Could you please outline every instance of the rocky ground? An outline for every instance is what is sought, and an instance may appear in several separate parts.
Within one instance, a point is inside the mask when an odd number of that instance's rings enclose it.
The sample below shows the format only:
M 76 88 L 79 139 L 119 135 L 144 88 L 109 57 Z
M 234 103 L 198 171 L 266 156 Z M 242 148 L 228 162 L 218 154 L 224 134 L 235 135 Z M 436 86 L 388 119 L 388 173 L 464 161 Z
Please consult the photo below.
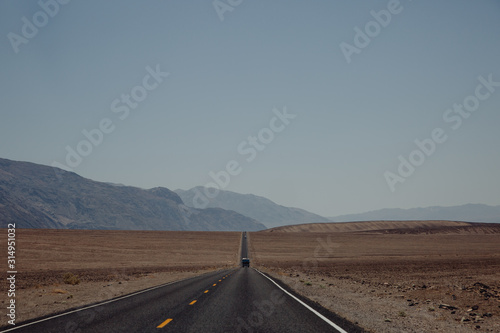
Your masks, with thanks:
M 260 233 L 251 233 L 250 238 L 253 265 L 281 280 L 299 293 L 372 332 L 500 332 L 500 237 L 496 235 L 369 235 L 294 233 L 276 235 Z
M 301 294 L 319 303 L 327 308 L 373 332 L 500 332 L 500 259 L 484 261 L 478 266 L 478 262 L 442 262 L 380 263 L 358 263 L 354 267 L 348 264 L 305 270 L 294 268 L 277 269 L 265 268 L 262 269 L 284 282 Z

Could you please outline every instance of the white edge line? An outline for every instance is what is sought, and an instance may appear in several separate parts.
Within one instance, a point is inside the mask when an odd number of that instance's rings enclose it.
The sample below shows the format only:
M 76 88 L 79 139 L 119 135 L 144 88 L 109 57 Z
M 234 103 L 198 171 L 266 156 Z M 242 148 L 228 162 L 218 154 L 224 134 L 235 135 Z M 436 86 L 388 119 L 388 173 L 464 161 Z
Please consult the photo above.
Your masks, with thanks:
M 268 279 L 282 290 L 291 297 L 297 301 L 313 313 L 330 325 L 342 333 L 349 333 L 340 327 L 324 316 L 302 301 L 286 290 L 278 284 L 273 280 L 261 272 L 257 269 L 253 268 L 260 274 Z
M 0 331 L 0 333 L 12 331 L 25 327 L 49 320 L 64 316 L 70 314 L 78 312 L 96 307 L 107 304 L 124 299 L 143 293 L 160 288 L 173 284 L 194 278 L 195 278 L 203 275 L 199 275 L 179 280 L 174 281 L 161 285 L 152 287 L 130 294 L 122 296 L 109 300 L 82 308 L 77 309 L 67 312 L 66 312 L 46 318 L 11 328 L 6 330 Z

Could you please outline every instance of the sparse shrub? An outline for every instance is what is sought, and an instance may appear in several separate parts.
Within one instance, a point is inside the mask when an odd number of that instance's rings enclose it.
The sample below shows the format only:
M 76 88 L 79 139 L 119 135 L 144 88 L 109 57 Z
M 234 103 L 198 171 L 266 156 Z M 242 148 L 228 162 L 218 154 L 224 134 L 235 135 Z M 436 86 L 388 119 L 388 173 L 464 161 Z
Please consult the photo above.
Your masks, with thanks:
M 63 277 L 63 280 L 65 284 L 76 285 L 80 283 L 80 279 L 79 279 L 78 275 L 75 275 L 71 273 L 65 273 Z
M 435 308 L 434 307 L 430 307 L 429 306 L 428 311 L 433 312 L 435 311 Z
M 400 317 L 406 317 L 407 316 L 405 312 L 404 311 L 400 311 L 399 314 Z
M 306 287 L 307 286 L 311 286 L 313 284 L 310 282 L 305 282 Z

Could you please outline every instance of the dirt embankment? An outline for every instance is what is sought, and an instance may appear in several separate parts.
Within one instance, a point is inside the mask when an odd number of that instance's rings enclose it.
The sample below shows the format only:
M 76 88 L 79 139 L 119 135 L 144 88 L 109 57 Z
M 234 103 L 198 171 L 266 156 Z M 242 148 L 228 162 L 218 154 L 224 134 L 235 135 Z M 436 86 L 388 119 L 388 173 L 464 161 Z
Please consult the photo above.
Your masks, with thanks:
M 435 234 L 439 233 L 484 234 L 489 234 L 500 233 L 500 224 L 490 223 L 478 223 L 454 221 L 431 220 L 427 221 L 372 221 L 350 222 L 328 223 L 318 223 L 294 225 L 279 227 L 266 230 L 263 232 L 319 232 L 323 233 L 330 232 L 330 233 L 347 232 L 351 233 L 356 232 L 393 233 L 398 233 L 402 234 L 407 233 L 430 233 Z

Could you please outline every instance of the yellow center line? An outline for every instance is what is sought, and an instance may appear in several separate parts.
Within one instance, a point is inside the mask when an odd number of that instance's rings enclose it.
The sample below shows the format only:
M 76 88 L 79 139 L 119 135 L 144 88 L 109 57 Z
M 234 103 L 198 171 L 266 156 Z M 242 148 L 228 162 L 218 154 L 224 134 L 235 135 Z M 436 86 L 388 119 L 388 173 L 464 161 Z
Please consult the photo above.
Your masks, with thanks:
M 203 293 L 208 293 L 210 291 L 208 290 L 207 290 Z
M 192 305 L 196 303 L 197 301 L 198 300 L 194 300 L 190 303 L 188 304 L 191 305 Z
M 220 283 L 222 280 L 219 280 Z
M 173 319 L 170 318 L 168 319 L 158 326 L 156 327 L 158 328 L 162 328 L 172 321 Z
M 216 286 L 216 284 L 213 284 L 213 286 Z

